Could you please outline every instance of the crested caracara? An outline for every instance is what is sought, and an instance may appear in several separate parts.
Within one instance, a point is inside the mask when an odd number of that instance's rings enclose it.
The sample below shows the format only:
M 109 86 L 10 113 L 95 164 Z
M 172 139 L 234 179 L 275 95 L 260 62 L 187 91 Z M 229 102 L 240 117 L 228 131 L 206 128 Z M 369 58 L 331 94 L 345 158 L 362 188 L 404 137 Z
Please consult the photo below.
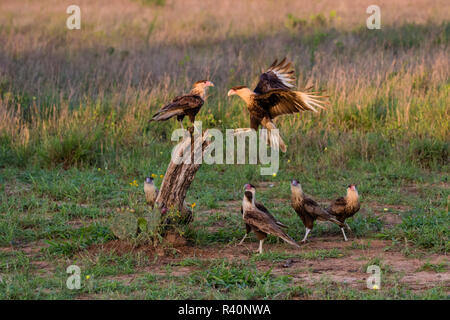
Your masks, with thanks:
M 236 129 L 235 133 L 247 131 L 251 129 L 256 131 L 260 125 L 268 130 L 269 136 L 268 135 L 269 143 L 273 146 L 279 144 L 281 151 L 286 152 L 286 146 L 281 138 L 270 134 L 272 129 L 276 129 L 272 120 L 278 116 L 288 114 L 304 111 L 312 111 L 317 112 L 316 108 L 320 108 L 324 109 L 323 105 L 327 102 L 321 99 L 326 97 L 314 94 L 317 92 L 302 92 L 293 90 L 295 79 L 295 72 L 291 62 L 287 62 L 285 57 L 279 64 L 276 59 L 268 70 L 261 75 L 259 82 L 253 92 L 247 86 L 239 86 L 231 88 L 228 92 L 228 96 L 237 95 L 246 103 L 250 116 L 250 129 Z
M 300 184 L 297 180 L 292 180 L 291 185 L 291 204 L 293 208 L 296 212 L 302 221 L 306 229 L 305 235 L 301 243 L 306 243 L 308 234 L 313 228 L 315 220 L 329 221 L 338 224 L 341 228 L 345 225 L 339 221 L 333 216 L 320 207 L 318 203 L 313 200 L 305 195 Z
M 172 102 L 168 104 L 163 107 L 156 113 L 154 115 L 150 121 L 164 121 L 176 116 L 182 127 L 183 128 L 182 122 L 185 116 L 188 116 L 191 122 L 194 123 L 195 117 L 204 103 L 206 96 L 206 89 L 209 87 L 214 85 L 211 81 L 205 80 L 195 82 L 190 92 L 190 93 L 185 95 L 176 97 Z
M 326 210 L 328 212 L 332 215 L 336 217 L 336 219 L 345 224 L 345 225 L 350 231 L 350 227 L 345 222 L 346 219 L 351 217 L 360 210 L 360 205 L 359 196 L 356 185 L 352 184 L 348 186 L 346 196 L 338 198 L 339 199 L 334 200 Z M 344 238 L 344 240 L 347 241 L 347 237 L 342 226 L 341 228 Z
M 147 176 L 144 182 L 144 191 L 145 195 L 146 203 L 152 207 L 153 210 L 155 202 L 159 191 L 158 190 L 154 184 L 153 178 Z
M 286 242 L 296 247 L 300 246 L 288 235 L 281 229 L 287 227 L 276 219 L 261 203 L 256 204 L 255 199 L 255 194 L 256 190 L 254 186 L 250 184 L 246 184 L 244 187 L 244 195 L 241 210 L 246 227 L 246 233 L 240 244 L 244 241 L 250 231 L 254 231 L 259 241 L 259 253 L 263 252 L 262 246 L 265 239 L 269 233 L 282 239 Z

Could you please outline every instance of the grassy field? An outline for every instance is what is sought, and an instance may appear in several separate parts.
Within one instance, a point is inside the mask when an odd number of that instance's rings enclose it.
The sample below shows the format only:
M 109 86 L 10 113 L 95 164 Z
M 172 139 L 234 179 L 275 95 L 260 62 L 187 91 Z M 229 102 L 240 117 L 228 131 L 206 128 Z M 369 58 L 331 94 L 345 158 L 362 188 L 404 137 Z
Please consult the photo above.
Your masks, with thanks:
M 450 123 L 450 5 L 448 1 L 376 1 L 381 8 L 382 29 L 366 29 L 366 9 L 374 1 L 223 1 L 119 0 L 107 1 L 80 1 L 82 30 L 68 30 L 65 26 L 67 1 L 47 0 L 43 1 L 1 1 L 0 6 L 0 299 L 432 299 L 449 299 L 450 273 L 448 268 L 450 187 L 449 183 Z M 311 85 L 330 94 L 331 107 L 319 114 L 308 113 L 276 119 L 289 151 L 280 156 L 280 170 L 276 176 L 260 176 L 258 165 L 202 165 L 187 195 L 187 202 L 194 205 L 195 222 L 179 230 L 187 241 L 164 241 L 156 247 L 136 237 L 120 241 L 111 230 L 111 222 L 120 212 L 141 217 L 150 213 L 143 198 L 143 178 L 154 173 L 157 186 L 161 183 L 174 143 L 169 140 L 177 121 L 147 123 L 155 111 L 175 96 L 189 90 L 192 83 L 205 77 L 216 83 L 198 117 L 205 127 L 221 129 L 247 127 L 250 118 L 239 98 L 226 98 L 228 88 L 238 85 L 256 85 L 260 71 L 284 55 L 294 62 L 300 89 Z M 345 243 L 336 225 L 317 223 L 307 243 L 299 251 L 270 236 L 263 255 L 255 255 L 258 244 L 254 234 L 241 246 L 236 245 L 246 231 L 239 213 L 243 184 L 250 182 L 257 186 L 258 197 L 289 229 L 288 233 L 299 242 L 306 230 L 290 205 L 289 181 L 295 177 L 302 183 L 305 192 L 324 204 L 345 193 L 346 184 L 357 183 L 362 203 L 361 211 L 348 222 L 353 231 Z M 366 289 L 367 265 L 378 264 L 382 271 L 381 290 Z M 67 290 L 67 266 L 77 264 L 82 270 L 81 290 Z

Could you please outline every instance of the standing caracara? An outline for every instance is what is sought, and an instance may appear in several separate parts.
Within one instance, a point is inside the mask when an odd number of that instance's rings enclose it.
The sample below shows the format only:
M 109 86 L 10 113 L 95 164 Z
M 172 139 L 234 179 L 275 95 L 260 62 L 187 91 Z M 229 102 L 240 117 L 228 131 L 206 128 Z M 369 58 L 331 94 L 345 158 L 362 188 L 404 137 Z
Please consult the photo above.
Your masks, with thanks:
M 338 198 L 339 199 L 334 200 L 326 210 L 332 215 L 336 217 L 336 219 L 345 224 L 345 225 L 350 231 L 350 227 L 345 222 L 346 219 L 351 217 L 360 210 L 360 206 L 359 195 L 355 184 L 350 184 L 347 189 L 347 192 L 346 196 Z M 347 237 L 342 226 L 341 228 L 344 238 L 344 240 L 347 241 Z
M 304 193 L 300 184 L 297 180 L 292 180 L 291 185 L 291 204 L 294 209 L 301 219 L 306 229 L 305 235 L 301 243 L 306 243 L 308 234 L 313 228 L 315 220 L 330 221 L 338 225 L 343 229 L 344 224 L 338 220 L 333 216 L 320 207 L 317 202 L 312 199 L 307 197 Z
M 145 195 L 146 203 L 152 207 L 153 210 L 155 202 L 158 194 L 158 190 L 154 184 L 153 178 L 147 176 L 144 182 L 144 191 Z
M 244 195 L 241 210 L 246 227 L 246 233 L 240 244 L 244 241 L 250 231 L 254 231 L 257 237 L 260 242 L 258 251 L 261 255 L 263 251 L 262 247 L 264 240 L 267 236 L 269 234 L 276 236 L 282 239 L 286 242 L 298 248 L 300 247 L 293 239 L 282 230 L 282 227 L 286 228 L 285 225 L 275 219 L 263 205 L 255 202 L 255 193 L 256 191 L 254 186 L 250 184 L 246 184 L 244 187 Z
M 206 96 L 206 89 L 209 87 L 214 85 L 211 81 L 205 80 L 201 80 L 194 83 L 193 87 L 189 94 L 177 97 L 170 103 L 161 108 L 152 118 L 150 121 L 164 121 L 176 116 L 182 127 L 183 128 L 182 122 L 185 116 L 187 115 L 193 124 L 195 120 L 195 117 L 204 103 Z
M 320 99 L 326 97 L 315 95 L 316 92 L 302 92 L 292 90 L 295 77 L 293 65 L 284 58 L 279 64 L 276 59 L 266 72 L 261 74 L 259 82 L 254 91 L 245 86 L 239 86 L 231 88 L 228 93 L 228 96 L 237 95 L 246 102 L 250 117 L 250 129 L 257 131 L 260 125 L 268 130 L 269 136 L 269 141 L 272 146 L 279 144 L 281 151 L 286 152 L 286 146 L 281 138 L 271 134 L 270 130 L 276 128 L 272 120 L 278 116 L 288 114 L 295 113 L 307 110 L 317 112 L 317 108 L 325 108 L 321 105 L 327 103 Z M 240 132 L 249 131 L 249 129 L 239 129 L 234 132 Z

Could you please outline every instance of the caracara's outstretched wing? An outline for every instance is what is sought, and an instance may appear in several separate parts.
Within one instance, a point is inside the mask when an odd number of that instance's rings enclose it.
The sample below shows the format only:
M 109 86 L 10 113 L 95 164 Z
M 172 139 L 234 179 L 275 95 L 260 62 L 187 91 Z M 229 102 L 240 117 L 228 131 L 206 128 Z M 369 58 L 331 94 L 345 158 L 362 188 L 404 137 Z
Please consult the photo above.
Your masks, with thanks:
M 279 225 L 278 225 L 263 212 L 257 209 L 252 210 L 245 211 L 244 219 L 245 223 L 265 233 L 280 237 L 282 239 L 286 242 L 296 247 L 300 246 L 288 235 L 283 231 Z
M 320 207 L 318 203 L 313 200 L 307 197 L 304 201 L 304 207 L 307 212 L 312 216 L 314 216 L 322 220 L 330 221 L 335 223 L 339 225 L 339 226 L 343 226 L 344 225 L 340 222 L 332 215 Z
M 291 62 L 287 62 L 285 57 L 279 64 L 276 59 L 265 73 L 260 75 L 260 80 L 256 87 L 254 91 L 257 94 L 263 94 L 268 92 L 274 89 L 280 89 L 289 90 L 294 87 L 295 79 L 295 71 Z
M 315 95 L 312 93 L 306 93 L 298 91 L 292 91 L 281 89 L 276 89 L 263 94 L 257 95 L 254 97 L 255 101 L 263 108 L 269 112 L 272 119 L 280 115 L 289 114 L 304 111 L 312 111 L 317 112 L 316 106 L 318 108 L 326 109 L 322 104 L 328 103 L 322 99 L 327 97 Z
M 203 105 L 204 101 L 200 96 L 196 95 L 186 95 L 180 96 L 175 98 L 172 102 L 163 107 L 154 115 L 150 121 L 163 121 L 175 116 L 180 115 L 184 115 L 186 111 L 190 109 L 199 108 Z

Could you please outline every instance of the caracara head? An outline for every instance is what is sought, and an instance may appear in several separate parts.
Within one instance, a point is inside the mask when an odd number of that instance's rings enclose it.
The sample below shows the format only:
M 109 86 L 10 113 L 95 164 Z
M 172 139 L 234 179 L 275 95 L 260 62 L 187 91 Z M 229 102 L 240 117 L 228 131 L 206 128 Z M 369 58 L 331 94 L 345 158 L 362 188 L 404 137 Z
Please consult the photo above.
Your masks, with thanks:
M 291 190 L 292 194 L 296 195 L 301 196 L 303 195 L 303 191 L 301 185 L 298 180 L 294 179 L 291 182 Z
M 231 88 L 228 92 L 228 96 L 237 95 L 243 99 L 246 103 L 249 103 L 250 102 L 250 98 L 254 93 L 248 87 L 244 86 L 239 86 Z
M 255 186 L 254 186 L 251 184 L 245 184 L 244 187 L 244 194 L 247 199 L 251 201 L 255 198 L 255 194 L 256 190 Z
M 145 179 L 145 183 L 149 184 L 153 184 L 153 178 L 149 177 L 146 177 Z
M 214 85 L 211 81 L 207 80 L 202 80 L 195 82 L 192 88 L 191 93 L 196 94 L 200 96 L 204 99 L 206 94 L 206 89 L 209 87 L 214 87 Z
M 350 184 L 349 186 L 348 184 L 347 193 L 348 194 L 354 194 L 358 195 L 358 190 L 357 192 L 356 185 L 354 184 Z
M 207 80 L 202 80 L 195 82 L 193 86 L 193 90 L 194 88 L 198 88 L 204 90 L 208 87 L 214 87 L 214 85 L 211 81 Z

